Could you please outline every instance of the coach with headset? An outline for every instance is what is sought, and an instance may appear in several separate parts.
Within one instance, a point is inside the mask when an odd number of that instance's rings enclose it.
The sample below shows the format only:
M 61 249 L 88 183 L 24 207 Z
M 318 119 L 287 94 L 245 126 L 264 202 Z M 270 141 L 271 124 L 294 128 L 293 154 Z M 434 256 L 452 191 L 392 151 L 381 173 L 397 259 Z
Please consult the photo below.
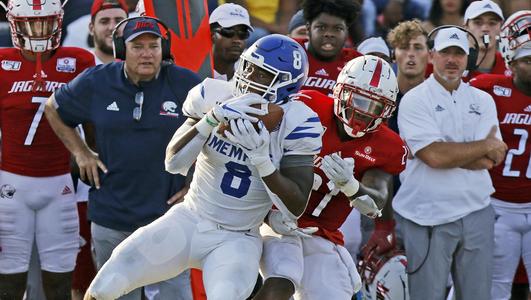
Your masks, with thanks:
M 113 37 L 115 57 L 124 61 L 100 65 L 88 70 L 54 92 L 46 104 L 45 114 L 55 132 L 72 154 L 79 166 L 81 179 L 90 182 L 88 215 L 93 224 L 91 229 L 98 268 L 109 258 L 113 249 L 136 229 L 151 222 L 165 213 L 172 202 L 181 199 L 187 190 L 184 177 L 170 174 L 164 170 L 165 149 L 173 134 L 186 118 L 181 113 L 181 107 L 189 90 L 200 82 L 196 74 L 172 64 L 170 50 L 170 34 L 166 26 L 157 19 L 148 17 L 137 17 L 124 20 L 117 25 Z M 97 153 L 90 150 L 74 129 L 79 124 L 88 122 L 94 124 Z M 170 284 L 160 284 L 160 299 L 187 299 L 186 297 L 178 298 L 180 291 Z M 140 290 L 136 290 L 119 299 L 141 299 Z M 117 36 L 123 24 L 123 36 Z M 166 33 L 161 33 L 161 26 Z
M 408 265 L 410 299 L 445 299 L 449 272 L 453 277 L 456 299 L 489 299 L 491 287 L 491 263 L 494 238 L 494 212 L 490 204 L 490 196 L 494 190 L 487 170 L 501 163 L 507 149 L 506 144 L 501 140 L 494 101 L 490 95 L 462 82 L 461 77 L 467 66 L 468 55 L 471 51 L 468 40 L 468 33 L 462 28 L 452 26 L 438 29 L 432 35 L 430 55 L 434 70 L 430 77 L 404 95 L 401 102 L 398 117 L 398 125 L 401 137 L 406 141 L 412 156 L 400 177 L 402 184 L 393 201 L 393 208 L 397 214 L 396 218 L 402 229 Z

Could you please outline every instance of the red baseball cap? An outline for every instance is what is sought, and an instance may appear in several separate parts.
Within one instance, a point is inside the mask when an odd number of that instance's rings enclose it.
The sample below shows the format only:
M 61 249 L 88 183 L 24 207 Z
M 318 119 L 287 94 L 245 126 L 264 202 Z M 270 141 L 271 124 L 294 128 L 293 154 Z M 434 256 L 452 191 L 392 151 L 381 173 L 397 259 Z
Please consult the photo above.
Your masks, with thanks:
M 94 18 L 97 13 L 102 10 L 114 8 L 119 8 L 123 9 L 127 14 L 128 12 L 128 7 L 125 0 L 94 0 L 94 1 L 91 8 L 91 17 Z

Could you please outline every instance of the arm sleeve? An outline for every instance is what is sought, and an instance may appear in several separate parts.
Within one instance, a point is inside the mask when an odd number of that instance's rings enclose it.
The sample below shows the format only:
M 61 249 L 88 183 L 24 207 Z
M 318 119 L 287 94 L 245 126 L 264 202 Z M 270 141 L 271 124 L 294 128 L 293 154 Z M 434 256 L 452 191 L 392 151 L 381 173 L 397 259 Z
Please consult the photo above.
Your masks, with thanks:
M 207 139 L 208 138 L 201 135 L 202 134 L 198 134 L 191 140 L 181 149 L 170 158 L 165 161 L 165 168 L 167 172 L 174 174 L 180 174 L 186 176 L 190 168 L 196 160 L 204 145 Z M 184 134 L 194 126 L 186 122 L 181 126 L 179 127 L 170 142 L 168 147 L 169 147 Z
M 224 81 L 208 78 L 191 89 L 188 94 L 183 106 L 183 114 L 190 118 L 197 119 L 201 119 L 216 103 L 220 103 L 232 97 L 231 93 L 232 89 L 230 83 Z
M 91 120 L 91 115 L 90 110 L 92 94 L 91 80 L 93 73 L 93 67 L 84 71 L 71 81 L 54 92 L 57 112 L 65 124 L 71 127 L 75 127 L 80 124 Z
M 406 94 L 402 99 L 398 114 L 398 123 L 400 134 L 414 156 L 418 151 L 435 142 L 439 142 L 444 141 L 442 134 L 424 99 L 420 99 L 419 95 Z

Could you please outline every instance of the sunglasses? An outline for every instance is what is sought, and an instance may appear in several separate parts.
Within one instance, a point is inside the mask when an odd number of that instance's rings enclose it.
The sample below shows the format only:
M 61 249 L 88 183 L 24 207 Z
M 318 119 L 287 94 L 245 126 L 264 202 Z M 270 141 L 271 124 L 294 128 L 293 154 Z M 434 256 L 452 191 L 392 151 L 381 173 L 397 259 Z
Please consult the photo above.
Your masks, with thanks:
M 250 34 L 250 32 L 248 30 L 242 31 L 229 28 L 219 28 L 214 31 L 218 33 L 222 36 L 228 38 L 232 38 L 236 35 L 240 40 L 245 40 L 249 38 Z
M 133 117 L 135 121 L 140 121 L 142 114 L 142 107 L 144 99 L 144 95 L 142 91 L 135 93 L 135 102 L 138 106 L 139 107 L 135 107 L 133 111 Z

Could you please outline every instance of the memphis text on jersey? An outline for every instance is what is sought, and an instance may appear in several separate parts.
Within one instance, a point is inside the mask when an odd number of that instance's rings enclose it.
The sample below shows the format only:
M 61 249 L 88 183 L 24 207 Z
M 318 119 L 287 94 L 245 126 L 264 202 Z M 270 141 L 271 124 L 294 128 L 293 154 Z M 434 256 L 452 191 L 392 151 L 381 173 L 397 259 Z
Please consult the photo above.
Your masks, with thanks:
M 212 148 L 215 151 L 229 157 L 234 158 L 241 161 L 245 161 L 249 158 L 247 156 L 243 151 L 243 149 L 232 144 L 219 138 L 214 135 L 211 135 L 212 137 L 210 141 L 208 142 L 208 146 Z
M 15 81 L 12 86 L 8 93 L 8 94 L 24 92 L 31 92 L 34 82 L 33 80 L 28 80 L 26 81 Z M 66 84 L 66 83 L 62 82 L 50 81 L 45 81 L 44 91 L 47 92 L 53 92 L 58 88 Z M 43 89 L 39 87 L 36 91 L 43 91 Z

